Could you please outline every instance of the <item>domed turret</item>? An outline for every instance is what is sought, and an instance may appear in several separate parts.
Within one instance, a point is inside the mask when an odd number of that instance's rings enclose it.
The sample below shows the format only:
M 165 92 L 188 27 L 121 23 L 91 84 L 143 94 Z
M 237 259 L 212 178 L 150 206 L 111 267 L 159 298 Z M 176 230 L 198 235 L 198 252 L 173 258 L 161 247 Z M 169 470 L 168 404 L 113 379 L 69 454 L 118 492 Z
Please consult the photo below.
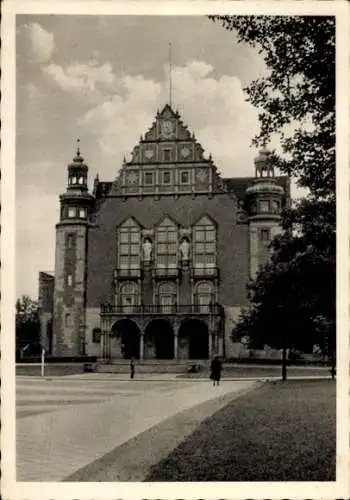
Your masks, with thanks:
M 74 190 L 87 191 L 88 189 L 87 181 L 88 167 L 84 162 L 84 158 L 81 156 L 79 145 L 80 141 L 78 138 L 77 143 L 77 150 L 76 155 L 73 160 L 68 166 L 68 183 L 67 190 Z
M 270 159 L 271 152 L 264 148 L 254 160 L 256 176 L 252 185 L 247 188 L 246 192 L 249 200 L 250 212 L 250 217 L 269 218 L 280 217 L 282 198 L 284 194 L 284 189 L 278 182 L 274 175 L 274 169 Z
M 79 218 L 79 222 L 87 221 L 93 207 L 94 201 L 94 196 L 88 193 L 88 166 L 85 164 L 84 159 L 81 155 L 79 145 L 80 141 L 78 138 L 76 155 L 68 166 L 68 183 L 66 192 L 60 196 L 61 208 L 61 216 L 59 220 L 71 223 Z

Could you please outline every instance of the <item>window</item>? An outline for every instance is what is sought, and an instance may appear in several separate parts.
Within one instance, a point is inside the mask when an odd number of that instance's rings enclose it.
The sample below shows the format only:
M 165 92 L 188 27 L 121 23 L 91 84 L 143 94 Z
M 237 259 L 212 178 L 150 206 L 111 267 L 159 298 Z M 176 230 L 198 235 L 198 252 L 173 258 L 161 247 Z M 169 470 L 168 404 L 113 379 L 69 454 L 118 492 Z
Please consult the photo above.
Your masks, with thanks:
M 76 184 L 77 182 L 77 178 L 74 176 L 72 179 L 72 184 Z
M 263 242 L 269 242 L 270 240 L 270 230 L 268 229 L 261 229 L 260 232 L 260 241 Z
M 102 331 L 100 328 L 94 328 L 92 332 L 92 342 L 95 343 L 100 343 L 101 339 Z
M 84 184 L 84 177 L 80 176 L 78 180 L 79 185 L 80 184 Z
M 71 315 L 68 313 L 66 313 L 65 316 L 65 327 L 70 327 L 71 325 Z
M 195 290 L 195 303 L 201 313 L 210 313 L 210 305 L 213 301 L 213 287 L 211 283 L 203 282 L 198 284 Z
M 154 182 L 154 173 L 152 172 L 146 172 L 144 175 L 144 181 L 145 185 L 152 185 Z
M 81 218 L 85 218 L 86 216 L 86 208 L 80 208 L 79 211 L 79 217 Z
M 176 287 L 175 283 L 170 282 L 168 283 L 163 283 L 159 285 L 158 292 L 158 300 L 160 308 L 162 313 L 171 313 L 174 306 L 176 302 Z
M 131 219 L 121 226 L 118 231 L 118 264 L 120 268 L 127 269 L 136 269 L 140 267 L 141 238 L 140 229 L 138 225 Z
M 68 216 L 69 218 L 73 218 L 76 217 L 76 207 L 68 207 Z
M 272 210 L 274 213 L 278 213 L 280 209 L 280 202 L 277 200 L 273 200 L 272 203 Z
M 166 162 L 170 162 L 171 160 L 171 150 L 169 149 L 164 149 L 163 152 L 163 161 Z
M 216 264 L 216 229 L 212 222 L 206 217 L 199 221 L 194 228 L 194 246 L 193 250 L 194 256 L 194 266 L 197 268 L 214 268 Z
M 73 278 L 72 274 L 68 274 L 66 278 L 66 282 L 68 287 L 71 287 L 73 284 Z
M 168 171 L 166 171 L 162 173 L 162 183 L 165 184 L 170 184 L 171 182 L 171 173 Z
M 76 235 L 72 234 L 68 234 L 67 237 L 66 242 L 67 248 L 73 248 L 74 244 L 74 236 Z
M 120 287 L 120 304 L 122 307 L 124 313 L 132 313 L 137 303 L 138 296 L 137 291 L 137 284 L 133 282 L 125 282 Z
M 180 183 L 183 184 L 189 184 L 189 172 L 187 171 L 183 171 L 181 172 L 180 173 Z
M 269 201 L 265 200 L 264 201 L 260 201 L 260 212 L 265 213 L 269 212 Z
M 173 268 L 177 267 L 177 229 L 176 225 L 170 221 L 164 223 L 164 225 L 160 225 L 157 229 L 156 236 L 156 263 L 157 267 L 166 268 Z

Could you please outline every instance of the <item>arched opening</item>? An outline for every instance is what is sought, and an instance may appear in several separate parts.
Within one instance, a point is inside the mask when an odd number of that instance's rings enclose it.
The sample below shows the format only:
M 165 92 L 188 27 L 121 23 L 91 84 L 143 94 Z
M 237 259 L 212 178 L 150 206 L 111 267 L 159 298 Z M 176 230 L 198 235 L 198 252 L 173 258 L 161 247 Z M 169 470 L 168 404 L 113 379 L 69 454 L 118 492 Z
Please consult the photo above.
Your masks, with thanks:
M 188 350 L 188 359 L 208 359 L 209 355 L 209 334 L 207 325 L 203 321 L 196 319 L 188 319 L 183 322 L 180 327 L 179 332 L 179 338 L 180 342 L 187 340 Z
M 172 327 L 170 323 L 166 320 L 158 319 L 150 322 L 146 328 L 145 333 L 145 342 L 153 344 L 154 350 L 154 357 L 157 359 L 174 359 L 174 335 Z
M 112 329 L 112 335 L 120 338 L 121 349 L 122 357 L 125 359 L 129 359 L 133 358 L 138 359 L 140 355 L 140 331 L 137 325 L 132 321 L 128 319 L 118 320 L 113 326 Z

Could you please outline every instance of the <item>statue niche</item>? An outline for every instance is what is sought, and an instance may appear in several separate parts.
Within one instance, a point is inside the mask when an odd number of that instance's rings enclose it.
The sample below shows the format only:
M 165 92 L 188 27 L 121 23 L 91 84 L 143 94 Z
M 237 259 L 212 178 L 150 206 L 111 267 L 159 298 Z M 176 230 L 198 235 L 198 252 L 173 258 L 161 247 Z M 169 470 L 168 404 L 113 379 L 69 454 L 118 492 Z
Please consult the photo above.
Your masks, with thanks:
M 151 262 L 152 258 L 152 242 L 150 238 L 145 238 L 142 248 L 143 255 L 142 255 L 144 263 L 145 262 Z
M 189 261 L 190 257 L 190 244 L 189 239 L 185 237 L 185 238 L 182 239 L 180 246 L 180 253 L 181 261 L 182 263 L 186 263 Z

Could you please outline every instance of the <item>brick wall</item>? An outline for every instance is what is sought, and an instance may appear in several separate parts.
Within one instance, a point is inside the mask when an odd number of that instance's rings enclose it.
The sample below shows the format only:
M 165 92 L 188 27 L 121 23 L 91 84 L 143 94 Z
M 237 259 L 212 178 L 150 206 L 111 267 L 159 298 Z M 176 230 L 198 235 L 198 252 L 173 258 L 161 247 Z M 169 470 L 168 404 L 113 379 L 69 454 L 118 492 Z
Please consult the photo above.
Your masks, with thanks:
M 172 218 L 183 227 L 190 227 L 205 214 L 209 215 L 218 225 L 217 237 L 218 265 L 220 272 L 220 281 L 219 302 L 231 305 L 244 305 L 246 301 L 246 284 L 249 272 L 248 251 L 248 225 L 236 225 L 236 216 L 234 206 L 234 201 L 229 194 L 219 194 L 210 199 L 207 195 L 199 195 L 194 198 L 190 195 L 183 195 L 178 198 L 170 197 L 163 197 L 157 200 L 153 197 L 135 198 L 108 198 L 102 205 L 96 218 L 96 227 L 89 229 L 87 292 L 87 307 L 99 307 L 100 303 L 107 302 L 114 303 L 114 282 L 113 273 L 117 263 L 117 250 L 116 229 L 127 217 L 133 217 L 145 228 L 151 228 L 157 224 L 165 214 Z

